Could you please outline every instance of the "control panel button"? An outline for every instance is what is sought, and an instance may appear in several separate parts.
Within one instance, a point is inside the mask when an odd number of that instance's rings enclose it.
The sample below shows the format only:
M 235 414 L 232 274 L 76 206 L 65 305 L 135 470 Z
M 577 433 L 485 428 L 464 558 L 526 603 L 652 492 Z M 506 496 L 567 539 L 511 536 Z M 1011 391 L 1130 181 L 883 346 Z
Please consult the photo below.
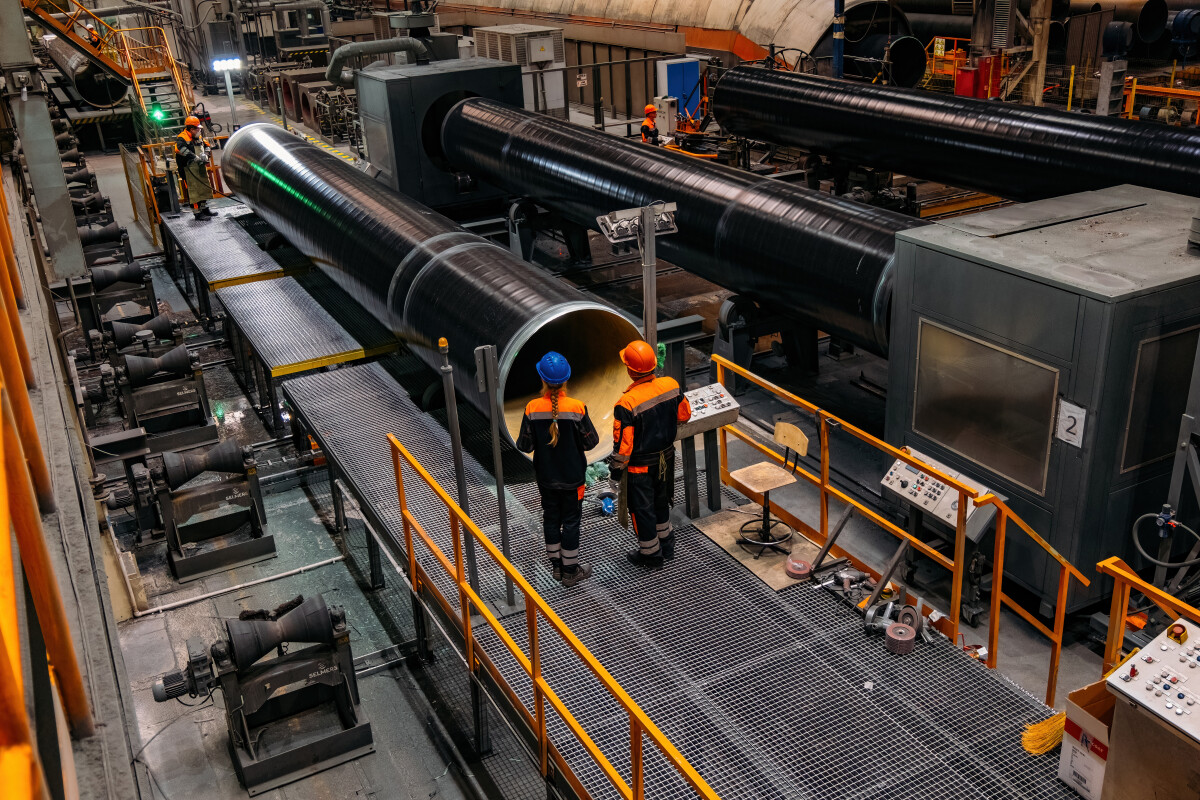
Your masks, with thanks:
M 1169 626 L 1167 633 L 1167 638 L 1179 644 L 1184 644 L 1188 638 L 1188 633 L 1186 628 L 1183 624 L 1177 623 Z

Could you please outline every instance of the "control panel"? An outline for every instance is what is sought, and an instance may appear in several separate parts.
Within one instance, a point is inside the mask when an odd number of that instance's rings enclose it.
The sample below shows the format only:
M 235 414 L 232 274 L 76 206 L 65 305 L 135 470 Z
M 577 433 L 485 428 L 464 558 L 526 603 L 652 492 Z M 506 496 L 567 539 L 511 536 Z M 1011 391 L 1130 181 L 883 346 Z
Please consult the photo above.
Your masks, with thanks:
M 1196 743 L 1200 743 L 1200 628 L 1187 620 L 1178 620 L 1109 676 L 1106 681 L 1109 691 L 1132 702 L 1155 715 Z
M 887 470 L 880 484 L 906 504 L 924 511 L 927 515 L 952 528 L 957 527 L 959 496 L 958 491 L 931 475 L 898 459 Z M 968 501 L 967 514 L 967 537 L 976 542 L 980 539 L 996 514 L 993 506 L 978 507 Z M 909 448 L 910 454 L 946 475 L 963 483 L 983 495 L 990 492 L 988 488 L 969 477 L 928 456 Z
M 714 383 L 684 393 L 691 406 L 691 419 L 687 422 L 679 425 L 677 439 L 684 439 L 734 422 L 740 417 L 740 405 L 722 384 Z

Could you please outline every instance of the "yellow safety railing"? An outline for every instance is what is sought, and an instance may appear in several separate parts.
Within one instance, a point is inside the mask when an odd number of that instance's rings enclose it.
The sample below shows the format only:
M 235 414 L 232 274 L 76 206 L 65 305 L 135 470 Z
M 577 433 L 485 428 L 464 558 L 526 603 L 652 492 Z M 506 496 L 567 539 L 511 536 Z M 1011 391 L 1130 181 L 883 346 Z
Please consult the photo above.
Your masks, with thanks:
M 456 619 L 465 641 L 466 661 L 472 671 L 483 668 L 491 677 L 534 733 L 539 746 L 539 766 L 543 776 L 549 775 L 551 760 L 581 797 L 589 796 L 551 741 L 547 731 L 547 704 L 557 713 L 624 800 L 642 800 L 645 796 L 643 749 L 643 735 L 703 799 L 718 800 L 715 792 L 509 561 L 394 435 L 389 435 L 404 533 L 409 581 L 418 594 L 428 591 L 449 619 Z M 540 631 L 549 626 L 628 714 L 631 769 L 627 779 L 614 767 L 547 682 L 542 664 Z M 464 537 L 469 537 L 486 552 L 524 597 L 529 653 L 524 652 L 469 583 L 464 556 Z M 404 474 L 406 468 L 436 495 L 446 509 L 453 542 L 453 561 L 441 550 L 407 504 Z M 530 711 L 509 685 L 477 639 L 472 624 L 472 614 L 482 618 L 531 680 L 534 709 Z M 454 582 L 458 595 L 458 609 L 453 608 L 417 558 L 417 542 L 422 543 L 448 578 Z
M 1200 610 L 1174 597 L 1162 589 L 1144 580 L 1120 558 L 1112 557 L 1097 564 L 1097 570 L 1100 574 L 1110 576 L 1114 581 L 1110 610 L 1107 635 L 1101 674 L 1105 675 L 1120 662 L 1129 603 L 1132 591 L 1136 590 L 1158 607 L 1173 618 L 1185 618 L 1200 626 Z
M 159 27 L 144 27 L 146 28 L 121 29 L 121 40 L 126 62 L 132 66 L 131 78 L 143 112 L 149 115 L 150 109 L 146 108 L 145 99 L 141 94 L 138 72 L 166 72 L 170 75 L 186 114 L 196 105 L 189 81 L 185 81 L 178 63 L 173 55 L 164 31 Z
M 1054 705 L 1069 585 L 1072 577 L 1087 587 L 1091 582 L 994 494 L 980 495 L 976 490 L 793 394 L 718 355 L 713 355 L 718 382 L 723 384 L 729 371 L 765 390 L 813 418 L 819 431 L 819 475 L 797 466 L 796 475 L 817 488 L 820 494 L 818 526 L 814 527 L 772 501 L 770 511 L 821 546 L 829 536 L 829 506 L 831 498 L 851 506 L 866 519 L 900 539 L 907 541 L 910 547 L 952 573 L 949 616 L 939 620 L 936 626 L 954 642 L 958 638 L 965 556 L 968 499 L 976 506 L 993 505 L 997 513 L 989 624 L 987 666 L 996 668 L 1001 604 L 1008 606 L 1052 642 L 1051 660 L 1047 681 L 1046 704 Z M 950 491 L 958 492 L 958 511 L 952 559 L 875 512 L 860 501 L 830 483 L 830 429 L 847 434 L 893 458 L 898 459 L 945 483 Z M 1010 521 L 1060 565 L 1053 628 L 1045 625 L 1003 592 L 1003 573 L 1006 538 Z M 728 436 L 732 436 L 781 464 L 785 457 L 734 424 L 721 428 L 718 440 L 722 481 L 761 504 L 763 497 L 731 477 L 728 467 Z M 835 545 L 831 550 L 837 557 L 846 557 L 861 570 L 878 575 L 863 562 Z
M 7 196 L 0 190 L 0 311 L 0 529 L 14 532 L 21 566 L 34 605 L 54 683 L 72 734 L 78 738 L 92 735 L 94 723 L 74 649 L 64 606 L 42 528 L 42 512 L 54 511 L 54 495 L 27 391 L 35 385 L 19 317 L 16 289 L 20 284 Z M 46 784 L 29 722 L 25 700 L 21 634 L 15 578 L 16 563 L 9 535 L 0 536 L 0 783 L 7 799 L 46 797 Z

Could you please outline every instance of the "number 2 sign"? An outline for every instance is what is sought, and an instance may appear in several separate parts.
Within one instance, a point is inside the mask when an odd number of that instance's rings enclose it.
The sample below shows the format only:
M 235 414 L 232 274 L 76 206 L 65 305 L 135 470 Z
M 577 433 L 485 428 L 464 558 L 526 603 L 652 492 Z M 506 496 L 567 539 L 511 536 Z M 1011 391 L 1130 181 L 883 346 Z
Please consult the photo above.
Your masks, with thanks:
M 1059 439 L 1081 449 L 1087 410 L 1065 400 L 1060 400 L 1055 436 Z

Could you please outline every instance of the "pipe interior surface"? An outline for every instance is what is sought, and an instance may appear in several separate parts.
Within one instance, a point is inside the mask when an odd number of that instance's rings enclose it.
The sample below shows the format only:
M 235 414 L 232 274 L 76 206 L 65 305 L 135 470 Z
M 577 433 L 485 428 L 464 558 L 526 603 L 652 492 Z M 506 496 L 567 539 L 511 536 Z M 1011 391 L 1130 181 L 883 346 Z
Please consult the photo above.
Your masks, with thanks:
M 602 440 L 587 456 L 594 462 L 611 452 L 611 437 L 604 434 L 611 423 L 613 407 L 629 380 L 617 352 L 641 334 L 624 316 L 428 208 L 387 189 L 342 160 L 271 124 L 259 123 L 240 128 L 226 143 L 221 169 L 227 183 L 247 205 L 306 255 L 435 370 L 442 364 L 437 339 L 447 337 L 458 393 L 487 414 L 488 404 L 475 385 L 474 348 L 487 344 L 497 345 L 505 423 L 502 427 L 511 442 L 517 437 L 525 404 L 541 389 L 533 364 L 550 348 L 563 353 L 572 364 L 571 394 L 586 404 Z
M 880 355 L 887 353 L 892 268 L 896 232 L 926 224 L 916 219 L 594 131 L 483 98 L 472 98 L 455 105 L 443 122 L 442 146 L 450 163 L 511 192 L 530 197 L 579 225 L 596 229 L 596 216 L 657 201 L 676 201 L 678 232 L 661 238 L 656 245 L 665 259 L 732 291 Z
M 726 72 L 714 90 L 713 115 L 725 132 L 753 139 L 801 147 L 852 161 L 1023 201 L 1058 196 L 1128 183 L 1191 196 L 1200 196 L 1200 134 L 1180 128 L 960 97 L 741 65 Z

